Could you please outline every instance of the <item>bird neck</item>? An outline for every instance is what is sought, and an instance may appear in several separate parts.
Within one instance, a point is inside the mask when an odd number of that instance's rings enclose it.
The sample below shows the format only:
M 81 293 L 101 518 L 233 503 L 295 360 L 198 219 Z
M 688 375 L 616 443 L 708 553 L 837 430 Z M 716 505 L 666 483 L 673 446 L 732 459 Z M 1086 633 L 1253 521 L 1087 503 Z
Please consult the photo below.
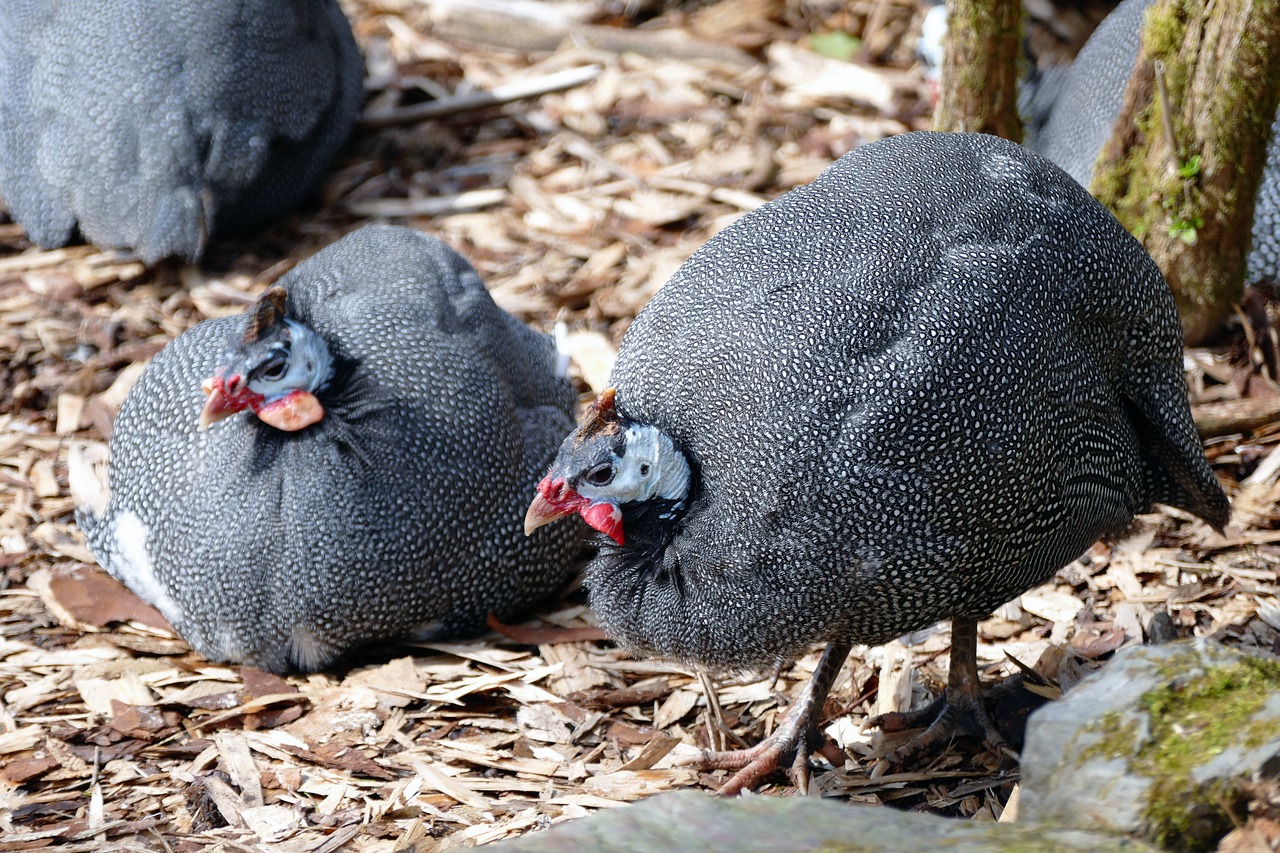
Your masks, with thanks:
M 289 329 L 291 346 L 290 367 L 291 375 L 296 371 L 298 386 L 313 393 L 318 393 L 327 389 L 334 375 L 334 359 L 325 340 L 308 326 L 287 318 L 284 322 Z
M 623 506 L 623 529 L 625 533 L 625 545 L 621 547 L 629 551 L 656 554 L 668 545 L 678 529 L 686 509 L 686 497 L 676 499 L 654 498 L 647 501 Z

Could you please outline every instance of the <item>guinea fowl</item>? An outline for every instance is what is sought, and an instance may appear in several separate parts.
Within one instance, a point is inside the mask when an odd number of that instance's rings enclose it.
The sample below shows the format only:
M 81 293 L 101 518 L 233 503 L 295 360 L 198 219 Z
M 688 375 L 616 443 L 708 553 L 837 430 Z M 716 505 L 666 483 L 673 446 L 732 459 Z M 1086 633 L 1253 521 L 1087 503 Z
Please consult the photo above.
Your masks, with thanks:
M 707 765 L 742 769 L 721 789 L 729 794 L 757 783 L 802 741 L 853 643 L 878 644 L 943 619 L 952 619 L 951 670 L 944 697 L 921 713 L 879 718 L 882 729 L 930 728 L 891 756 L 901 764 L 965 731 L 1003 747 L 977 696 L 976 622 L 1003 602 L 1050 577 L 1101 537 L 1121 531 L 1155 501 L 1182 508 L 1221 528 L 1228 519 L 1228 502 L 1209 468 L 1194 430 L 1183 383 L 1179 323 L 1169 290 L 1145 251 L 1083 188 L 1042 157 L 1007 141 L 979 134 L 913 133 L 862 146 L 804 186 L 748 214 L 708 242 L 680 268 L 628 329 L 607 390 L 558 453 L 526 515 L 526 532 L 573 512 L 602 534 L 600 552 L 586 570 L 591 604 L 607 630 L 631 649 L 726 670 L 768 667 L 826 643 L 819 668 L 775 734 L 751 750 L 707 755 Z
M 1065 75 L 1048 118 L 1033 146 L 1087 188 L 1092 182 L 1095 165 L 1120 114 L 1126 88 L 1138 58 L 1145 12 L 1155 0 L 1125 0 L 1100 24 Z M 1268 284 L 1273 291 L 1280 287 L 1280 109 L 1271 127 L 1271 138 L 1255 205 L 1250 254 L 1247 259 L 1246 282 Z
M 99 518 L 84 510 L 78 519 L 100 564 L 165 616 L 197 651 L 213 660 L 243 662 L 272 671 L 320 669 L 357 643 L 405 635 L 434 636 L 475 630 L 491 611 L 504 618 L 555 592 L 567 578 L 579 535 L 568 529 L 529 541 L 520 527 L 528 495 L 572 424 L 575 393 L 556 369 L 557 354 L 549 337 L 531 330 L 498 308 L 467 261 L 433 238 L 406 228 L 369 226 L 345 237 L 292 270 L 245 315 L 206 321 L 185 332 L 158 354 L 125 400 L 110 441 L 110 501 Z
M 199 259 L 211 234 L 251 228 L 287 211 L 315 192 L 330 162 L 347 137 L 362 102 L 363 64 L 349 25 L 335 0 L 247 0 L 231 3 L 176 0 L 157 4 L 140 0 L 6 0 L 0 7 L 0 192 L 12 216 L 36 243 L 47 248 L 65 245 L 79 233 L 102 247 L 131 250 L 148 264 L 169 256 Z

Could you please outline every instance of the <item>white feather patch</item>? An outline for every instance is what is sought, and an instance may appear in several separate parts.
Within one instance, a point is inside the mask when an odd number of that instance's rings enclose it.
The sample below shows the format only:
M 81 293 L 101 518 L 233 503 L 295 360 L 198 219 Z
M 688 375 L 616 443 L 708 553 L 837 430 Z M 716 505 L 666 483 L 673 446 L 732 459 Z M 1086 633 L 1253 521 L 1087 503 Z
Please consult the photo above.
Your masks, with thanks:
M 644 425 L 633 425 L 627 428 L 625 454 L 620 458 L 615 458 L 613 479 L 606 486 L 594 487 L 587 483 L 580 483 L 577 490 L 582 496 L 592 500 L 605 500 L 621 505 L 636 502 L 643 502 L 655 497 L 670 500 L 681 500 L 688 494 L 690 473 L 687 461 L 668 436 L 655 427 Z
M 115 521 L 114 536 L 119 559 L 111 568 L 114 575 L 140 598 L 157 608 L 171 624 L 178 624 L 184 615 L 182 609 L 169 594 L 156 575 L 147 546 L 149 530 L 139 516 L 130 510 L 120 514 Z

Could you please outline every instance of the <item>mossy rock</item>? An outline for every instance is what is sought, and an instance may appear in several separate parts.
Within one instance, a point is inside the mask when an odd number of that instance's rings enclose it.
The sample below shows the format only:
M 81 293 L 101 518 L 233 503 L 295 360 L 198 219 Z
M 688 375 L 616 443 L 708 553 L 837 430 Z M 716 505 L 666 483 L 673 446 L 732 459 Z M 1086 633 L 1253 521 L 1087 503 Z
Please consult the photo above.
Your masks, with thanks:
M 1137 834 L 1168 850 L 1208 850 L 1232 827 L 1229 811 L 1237 803 L 1237 781 L 1257 776 L 1280 777 L 1280 660 L 1245 655 L 1208 640 L 1200 639 L 1154 647 L 1137 647 L 1123 651 L 1101 671 L 1062 699 L 1036 712 L 1029 721 L 1022 766 L 1023 784 L 1020 819 Z

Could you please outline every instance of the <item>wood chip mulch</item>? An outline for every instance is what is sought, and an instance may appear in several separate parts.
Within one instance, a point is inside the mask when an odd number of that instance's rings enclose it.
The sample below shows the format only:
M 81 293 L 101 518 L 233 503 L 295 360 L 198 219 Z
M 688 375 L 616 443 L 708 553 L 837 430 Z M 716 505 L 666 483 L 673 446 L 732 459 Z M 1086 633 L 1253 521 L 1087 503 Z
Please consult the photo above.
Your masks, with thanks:
M 813 178 L 834 159 L 864 141 L 929 125 L 928 92 L 912 55 L 923 9 L 905 0 L 801 3 L 790 0 L 729 0 L 688 4 L 355 0 L 344 3 L 368 59 L 368 121 L 340 160 L 319 204 L 258 235 L 217 241 L 201 269 L 143 265 L 84 245 L 43 252 L 0 218 L 0 849 L 161 850 L 432 851 L 508 838 L 674 788 L 714 788 L 724 774 L 701 774 L 692 763 L 702 749 L 754 743 L 773 726 L 818 660 L 815 653 L 776 673 L 712 678 L 664 661 L 634 659 L 600 638 L 579 592 L 525 624 L 466 641 L 371 648 L 340 671 L 284 678 L 204 661 L 96 567 L 72 518 L 78 481 L 100 471 L 113 415 L 147 358 L 197 320 L 241 311 L 256 293 L 300 260 L 370 219 L 407 223 L 443 238 L 474 262 L 501 305 L 544 330 L 563 323 L 577 359 L 584 400 L 602 385 L 620 334 L 676 266 L 720 228 L 759 204 Z M 1232 344 L 1188 353 L 1187 370 L 1198 413 L 1212 422 L 1207 448 L 1236 505 L 1227 537 L 1175 511 L 1143 516 L 1123 541 L 1100 546 L 982 624 L 980 654 L 990 677 L 1028 670 L 1031 698 L 1051 698 L 1123 645 L 1180 636 L 1213 636 L 1244 648 L 1280 652 L 1280 453 L 1276 386 L 1264 371 L 1274 336 L 1266 306 L 1243 312 Z M 921 703 L 945 678 L 947 635 L 944 625 L 854 653 L 824 708 L 825 747 L 816 755 L 810 794 L 988 820 L 1004 819 L 1017 774 L 1000 776 L 992 758 L 962 743 L 912 771 L 883 773 L 876 760 L 898 740 L 859 729 L 869 715 Z M 812 51 L 811 34 L 851 33 L 850 63 Z M 1076 3 L 1063 18 L 1095 21 L 1102 11 Z M 781 775 L 765 791 L 789 793 Z

